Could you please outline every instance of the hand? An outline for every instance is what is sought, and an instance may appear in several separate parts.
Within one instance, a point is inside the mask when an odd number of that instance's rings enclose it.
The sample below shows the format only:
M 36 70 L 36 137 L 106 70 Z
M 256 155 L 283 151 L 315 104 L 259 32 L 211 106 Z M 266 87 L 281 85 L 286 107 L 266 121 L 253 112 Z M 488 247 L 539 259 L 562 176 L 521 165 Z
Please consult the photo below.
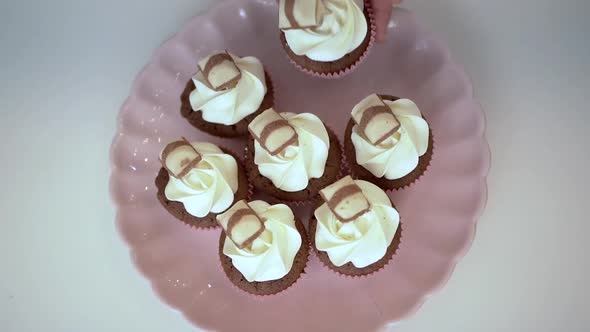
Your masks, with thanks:
M 391 15 L 393 6 L 400 4 L 403 0 L 372 0 L 375 15 L 376 25 L 377 41 L 380 42 L 384 41 L 387 33 L 388 25 Z

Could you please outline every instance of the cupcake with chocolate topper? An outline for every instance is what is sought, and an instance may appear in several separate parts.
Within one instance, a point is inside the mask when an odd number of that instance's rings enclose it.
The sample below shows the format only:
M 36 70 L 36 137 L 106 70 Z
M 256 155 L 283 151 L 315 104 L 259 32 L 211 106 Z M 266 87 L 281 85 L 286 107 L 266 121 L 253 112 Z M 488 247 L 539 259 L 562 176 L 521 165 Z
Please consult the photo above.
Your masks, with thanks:
M 430 163 L 433 152 L 433 136 L 429 125 L 414 102 L 408 99 L 400 99 L 392 96 L 372 94 L 361 101 L 354 107 L 346 130 L 344 144 L 346 157 L 353 177 L 369 181 L 386 190 L 399 189 L 410 185 L 425 173 Z
M 370 47 L 374 43 L 375 28 L 370 0 L 279 0 L 279 25 L 282 45 L 294 65 L 305 72 L 323 77 L 337 77 L 348 72 L 358 65 L 367 54 Z
M 251 137 L 247 144 L 246 159 L 246 170 L 254 187 L 259 190 L 283 201 L 306 201 L 315 197 L 320 189 L 338 178 L 341 164 L 341 148 L 336 135 L 326 127 L 316 115 L 309 113 L 278 113 L 272 108 L 263 112 L 252 121 L 249 126 Z
M 304 226 L 299 219 L 295 217 L 290 208 L 283 204 L 271 205 L 261 200 L 249 202 L 242 200 L 233 205 L 229 210 L 217 216 L 217 220 L 223 228 L 219 243 L 219 252 L 222 268 L 231 282 L 240 289 L 255 295 L 270 295 L 278 293 L 286 289 L 295 283 L 304 271 L 308 259 L 309 245 Z
M 248 179 L 242 166 L 238 162 L 238 158 L 229 151 L 210 143 L 198 142 L 191 143 L 184 138 L 180 140 L 169 144 L 162 150 L 160 157 L 162 166 L 155 180 L 158 200 L 167 211 L 176 218 L 189 225 L 200 228 L 218 227 L 215 216 L 229 208 L 232 204 L 249 196 Z
M 389 262 L 399 246 L 401 235 L 400 217 L 387 194 L 381 189 L 372 183 L 361 180 L 354 180 L 349 175 L 321 190 L 320 194 L 322 199 L 318 201 L 309 224 L 309 236 L 319 258 L 327 267 L 341 274 L 349 276 L 364 276 L 369 275 L 381 269 Z
M 181 114 L 195 127 L 212 135 L 224 137 L 236 137 L 248 135 L 247 125 L 257 114 L 273 105 L 273 88 L 269 75 L 265 71 L 260 61 L 254 57 L 239 57 L 226 51 L 208 56 L 199 61 L 197 73 L 187 84 L 181 96 Z

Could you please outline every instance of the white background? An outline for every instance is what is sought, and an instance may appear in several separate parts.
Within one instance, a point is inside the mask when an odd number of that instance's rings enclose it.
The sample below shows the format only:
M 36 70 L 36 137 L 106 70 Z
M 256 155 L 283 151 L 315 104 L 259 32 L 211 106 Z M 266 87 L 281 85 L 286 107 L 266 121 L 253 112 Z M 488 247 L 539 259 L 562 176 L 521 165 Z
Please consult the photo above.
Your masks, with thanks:
M 145 279 L 133 268 L 126 247 L 115 230 L 113 206 L 108 195 L 109 160 L 108 151 L 115 128 L 115 118 L 133 79 L 155 49 L 188 20 L 215 1 L 179 0 L 53 0 L 0 0 L 0 268 L 0 331 L 15 332 L 42 331 L 195 331 L 180 315 L 158 300 Z M 415 316 L 397 326 L 396 331 L 590 331 L 589 243 L 590 101 L 590 1 L 506 0 L 406 0 L 406 6 L 414 10 L 423 22 L 447 41 L 455 57 L 473 78 L 476 94 L 486 110 L 493 165 L 489 179 L 489 203 L 480 221 L 473 248 L 460 263 L 447 286 L 431 298 Z

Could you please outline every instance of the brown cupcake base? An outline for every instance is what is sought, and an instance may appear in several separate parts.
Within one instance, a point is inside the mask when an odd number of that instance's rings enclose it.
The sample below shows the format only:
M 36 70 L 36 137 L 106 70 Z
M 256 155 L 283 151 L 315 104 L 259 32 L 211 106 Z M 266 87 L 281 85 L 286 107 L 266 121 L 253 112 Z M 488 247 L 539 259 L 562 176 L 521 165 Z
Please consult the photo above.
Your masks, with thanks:
M 367 33 L 361 44 L 355 49 L 340 59 L 328 62 L 315 61 L 304 55 L 297 55 L 291 50 L 287 42 L 284 32 L 280 30 L 280 37 L 281 43 L 285 51 L 291 60 L 303 68 L 318 74 L 324 74 L 339 73 L 354 66 L 367 50 L 371 42 L 372 26 L 372 21 L 370 13 L 372 11 L 371 3 L 365 0 L 364 13 L 367 24 Z
M 418 165 L 414 170 L 407 175 L 399 179 L 390 180 L 385 178 L 379 178 L 375 176 L 368 170 L 361 165 L 357 164 L 356 160 L 356 150 L 351 138 L 353 128 L 355 124 L 352 118 L 351 118 L 348 123 L 345 133 L 344 147 L 344 151 L 351 174 L 352 178 L 364 180 L 371 182 L 385 190 L 401 189 L 409 186 L 421 177 L 425 173 L 429 166 L 432 158 L 434 147 L 434 140 L 432 130 L 429 130 L 429 139 L 427 151 L 424 155 L 419 157 Z M 380 95 L 383 99 L 393 101 L 400 99 L 396 97 L 387 95 Z
M 214 228 L 219 226 L 216 220 L 217 213 L 211 213 L 201 218 L 196 217 L 188 213 L 181 202 L 171 201 L 166 198 L 165 193 L 165 189 L 169 181 L 170 176 L 164 168 L 161 168 L 155 180 L 155 184 L 157 188 L 157 197 L 162 206 L 173 216 L 187 225 L 198 228 Z M 244 199 L 248 199 L 249 195 L 249 186 L 248 179 L 243 167 L 240 163 L 240 159 L 233 153 L 223 148 L 220 149 L 224 152 L 234 157 L 238 164 L 238 190 L 234 195 L 234 199 L 232 205 L 238 201 Z
M 341 164 L 341 146 L 335 133 L 330 128 L 326 127 L 329 136 L 330 144 L 325 170 L 323 176 L 319 178 L 310 179 L 307 187 L 303 190 L 295 192 L 287 192 L 275 187 L 271 180 L 261 174 L 258 167 L 255 163 L 254 150 L 254 139 L 250 138 L 247 144 L 246 153 L 245 167 L 249 177 L 250 181 L 255 188 L 280 200 L 291 202 L 306 201 L 315 198 L 319 191 L 336 180 L 340 174 Z
M 339 267 L 333 264 L 328 256 L 327 252 L 318 250 L 315 241 L 315 236 L 318 222 L 314 215 L 315 210 L 325 202 L 318 200 L 311 212 L 311 216 L 309 224 L 309 232 L 310 242 L 316 254 L 320 260 L 325 266 L 341 275 L 352 277 L 361 277 L 368 276 L 382 269 L 389 263 L 399 247 L 401 241 L 402 227 L 401 219 L 391 244 L 388 247 L 384 256 L 376 262 L 368 266 L 361 268 L 357 268 L 350 262 Z
M 240 289 L 248 293 L 256 295 L 272 295 L 283 291 L 293 285 L 304 271 L 308 261 L 309 253 L 309 244 L 304 224 L 295 216 L 295 225 L 301 236 L 302 242 L 301 247 L 295 257 L 293 263 L 291 270 L 287 275 L 280 279 L 276 280 L 261 282 L 249 282 L 242 274 L 239 270 L 235 268 L 230 257 L 222 253 L 226 238 L 226 234 L 222 230 L 219 243 L 219 254 L 223 270 L 231 282 Z
M 274 100 L 274 88 L 271 79 L 267 72 L 265 72 L 265 78 L 267 87 L 267 91 L 261 104 L 257 111 L 245 117 L 245 118 L 233 125 L 226 125 L 208 122 L 203 119 L 201 111 L 193 111 L 189 97 L 191 92 L 195 90 L 195 86 L 192 77 L 188 82 L 183 92 L 180 97 L 181 101 L 181 107 L 180 112 L 183 117 L 196 128 L 215 136 L 231 138 L 245 136 L 249 134 L 248 129 L 248 124 L 259 114 L 273 106 Z

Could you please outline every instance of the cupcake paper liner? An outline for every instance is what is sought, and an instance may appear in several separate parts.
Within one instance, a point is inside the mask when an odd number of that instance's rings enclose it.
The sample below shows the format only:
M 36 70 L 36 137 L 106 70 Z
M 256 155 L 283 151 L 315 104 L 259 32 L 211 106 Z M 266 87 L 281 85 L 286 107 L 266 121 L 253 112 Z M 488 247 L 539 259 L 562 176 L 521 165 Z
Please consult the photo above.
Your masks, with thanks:
M 188 228 L 192 230 L 205 231 L 216 231 L 220 229 L 220 226 L 216 225 L 217 226 L 199 226 L 191 224 L 184 222 L 182 222 L 183 225 Z
M 246 291 L 235 284 L 226 276 L 227 280 L 233 289 L 237 292 L 251 297 L 258 301 L 261 301 L 272 297 L 281 296 L 287 293 L 293 289 L 307 273 L 306 270 L 308 266 L 309 258 L 308 256 L 308 261 L 304 269 L 296 281 L 285 289 L 272 294 L 254 294 Z M 223 270 L 223 265 L 222 267 L 221 259 L 218 259 L 218 268 Z
M 366 48 L 359 58 L 350 66 L 337 72 L 325 73 L 318 72 L 304 67 L 295 61 L 290 57 L 286 55 L 289 62 L 299 70 L 309 75 L 320 78 L 327 79 L 337 79 L 345 76 L 349 74 L 355 70 L 357 66 L 365 60 L 374 44 L 376 39 L 376 26 L 374 14 L 374 10 L 370 0 L 365 0 L 364 5 L 366 9 L 369 20 L 368 32 L 366 32 L 370 34 L 369 42 Z
M 255 192 L 255 189 L 252 183 L 248 180 L 248 190 L 247 201 L 251 201 L 253 196 Z
M 294 207 L 302 207 L 307 206 L 310 204 L 311 200 L 305 200 L 293 201 L 281 200 L 273 197 L 276 201 L 276 203 L 281 204 L 285 204 Z
M 341 161 L 340 174 L 340 178 L 344 177 L 347 175 L 351 175 L 351 170 L 349 164 L 348 157 L 346 153 L 345 147 L 344 146 L 345 142 L 343 139 L 343 143 L 341 145 L 341 157 L 342 155 Z

